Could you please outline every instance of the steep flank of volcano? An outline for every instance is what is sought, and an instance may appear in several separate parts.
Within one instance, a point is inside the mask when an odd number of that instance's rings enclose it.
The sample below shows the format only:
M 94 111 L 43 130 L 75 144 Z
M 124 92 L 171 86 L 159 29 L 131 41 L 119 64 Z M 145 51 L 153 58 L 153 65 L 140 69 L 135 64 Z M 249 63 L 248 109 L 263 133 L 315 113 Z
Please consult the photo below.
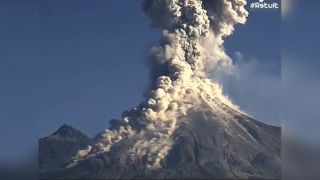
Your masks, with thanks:
M 154 169 L 148 167 L 148 156 L 144 156 L 140 159 L 132 160 L 128 151 L 141 137 L 137 135 L 122 140 L 113 145 L 109 152 L 90 157 L 81 161 L 76 165 L 70 168 L 61 166 L 60 170 L 43 172 L 42 177 L 76 178 L 96 178 L 113 179 L 136 178 L 280 178 L 280 165 L 281 131 L 279 127 L 270 126 L 259 122 L 234 110 L 230 109 L 233 118 L 222 121 L 220 117 L 210 111 L 204 110 L 190 111 L 187 116 L 182 118 L 175 131 L 170 138 L 173 143 L 167 156 L 161 162 L 161 167 Z M 143 134 L 149 143 L 153 139 L 153 135 L 149 134 Z M 55 148 L 55 144 L 47 143 L 39 144 L 51 147 Z M 43 158 L 47 154 L 42 154 Z

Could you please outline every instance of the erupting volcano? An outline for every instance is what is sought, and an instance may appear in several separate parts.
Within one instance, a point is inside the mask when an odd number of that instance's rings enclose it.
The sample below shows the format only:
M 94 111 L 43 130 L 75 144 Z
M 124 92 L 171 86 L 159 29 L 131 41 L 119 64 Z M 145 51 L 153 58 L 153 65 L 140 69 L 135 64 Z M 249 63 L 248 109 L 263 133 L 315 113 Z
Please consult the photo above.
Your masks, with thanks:
M 63 178 L 90 178 L 113 179 L 150 178 L 280 178 L 280 146 L 281 132 L 280 128 L 263 124 L 247 116 L 222 93 L 221 87 L 217 81 L 207 77 L 207 74 L 232 73 L 234 67 L 231 58 L 225 53 L 223 45 L 225 37 L 233 34 L 235 24 L 245 24 L 248 13 L 244 8 L 246 0 L 144 0 L 143 5 L 143 10 L 150 19 L 153 27 L 162 29 L 162 36 L 157 46 L 151 48 L 149 57 L 150 67 L 150 85 L 143 102 L 135 108 L 124 112 L 122 119 L 110 121 L 110 127 L 95 138 L 91 139 L 72 127 L 64 126 L 50 136 L 40 139 L 40 163 L 41 177 L 46 178 L 58 177 Z

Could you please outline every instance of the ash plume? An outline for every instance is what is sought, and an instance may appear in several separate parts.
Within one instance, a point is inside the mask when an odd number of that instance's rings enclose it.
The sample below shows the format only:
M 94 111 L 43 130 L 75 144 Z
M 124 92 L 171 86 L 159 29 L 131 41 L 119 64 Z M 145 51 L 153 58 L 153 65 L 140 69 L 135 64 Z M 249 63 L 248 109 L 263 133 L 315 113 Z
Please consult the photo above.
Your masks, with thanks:
M 206 77 L 208 73 L 214 74 L 222 71 L 231 72 L 233 68 L 232 61 L 224 50 L 223 43 L 225 37 L 232 34 L 235 25 L 239 23 L 244 24 L 249 13 L 244 9 L 246 2 L 245 0 L 145 0 L 143 3 L 143 10 L 150 19 L 152 27 L 162 28 L 162 36 L 157 46 L 150 49 L 150 87 L 145 97 L 145 101 L 135 108 L 129 111 L 124 112 L 122 120 L 112 121 L 111 127 L 97 137 L 96 144 L 87 148 L 86 150 L 80 150 L 70 166 L 74 165 L 80 160 L 104 152 L 108 152 L 114 143 L 124 141 L 131 146 L 128 150 L 128 156 L 131 162 L 146 160 L 149 168 L 156 168 L 161 165 L 161 161 L 166 155 L 172 144 L 170 136 L 174 131 L 181 117 L 185 116 L 190 109 L 194 109 L 208 107 L 221 118 L 222 122 L 228 115 L 224 107 L 227 106 L 239 111 L 238 107 L 233 104 L 229 99 L 222 94 L 221 86 L 216 82 Z

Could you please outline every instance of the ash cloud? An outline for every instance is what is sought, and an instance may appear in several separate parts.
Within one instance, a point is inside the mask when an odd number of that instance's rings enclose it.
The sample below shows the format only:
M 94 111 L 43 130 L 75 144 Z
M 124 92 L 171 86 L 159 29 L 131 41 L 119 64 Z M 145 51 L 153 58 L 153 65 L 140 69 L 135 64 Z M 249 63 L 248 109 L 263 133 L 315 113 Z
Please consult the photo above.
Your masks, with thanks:
M 74 159 L 74 164 L 80 159 L 93 155 L 109 151 L 113 144 L 123 141 L 127 141 L 131 145 L 128 151 L 130 162 L 138 161 L 144 158 L 148 158 L 148 168 L 158 168 L 161 164 L 161 160 L 165 157 L 172 144 L 170 137 L 179 123 L 181 117 L 186 116 L 189 110 L 203 107 L 204 106 L 211 108 L 212 112 L 216 113 L 222 121 L 229 114 L 223 107 L 228 106 L 236 110 L 240 111 L 238 107 L 231 102 L 227 97 L 223 95 L 221 87 L 217 82 L 212 80 L 207 77 L 209 71 L 213 76 L 221 71 L 231 72 L 233 67 L 231 58 L 225 53 L 223 45 L 224 37 L 232 34 L 235 24 L 245 24 L 248 13 L 244 8 L 246 1 L 242 0 L 145 0 L 143 3 L 143 10 L 150 20 L 153 27 L 162 28 L 162 35 L 158 44 L 150 49 L 150 77 L 151 85 L 145 96 L 145 101 L 135 108 L 124 113 L 122 119 L 116 122 L 112 121 L 114 129 L 108 129 L 103 133 L 98 136 L 96 144 L 87 151 L 81 151 L 80 155 Z

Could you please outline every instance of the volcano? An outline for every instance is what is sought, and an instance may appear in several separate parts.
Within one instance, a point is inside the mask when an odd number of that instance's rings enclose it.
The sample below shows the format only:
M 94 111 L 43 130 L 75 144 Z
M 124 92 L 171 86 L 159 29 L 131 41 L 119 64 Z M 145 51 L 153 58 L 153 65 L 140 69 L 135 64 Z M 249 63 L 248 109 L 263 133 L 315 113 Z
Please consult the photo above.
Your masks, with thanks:
M 63 126 L 53 134 L 40 140 L 40 170 L 42 178 L 49 178 L 118 179 L 155 178 L 159 179 L 194 178 L 192 179 L 213 178 L 280 178 L 280 160 L 281 132 L 280 128 L 263 124 L 249 117 L 243 111 L 224 95 L 220 83 L 215 77 L 222 73 L 232 73 L 234 68 L 232 60 L 226 53 L 223 46 L 224 38 L 232 34 L 236 24 L 244 24 L 249 13 L 245 10 L 246 0 L 144 0 L 143 5 L 143 10 L 150 19 L 153 27 L 162 29 L 162 35 L 160 40 L 150 51 L 150 84 L 145 94 L 144 100 L 136 107 L 123 113 L 122 118 L 117 120 L 111 120 L 109 128 L 92 139 L 70 126 Z
M 141 135 L 134 135 L 119 141 L 112 146 L 108 152 L 100 153 L 86 157 L 73 166 L 67 166 L 71 164 L 70 160 L 77 154 L 77 148 L 86 146 L 92 146 L 95 140 L 90 140 L 77 130 L 69 126 L 67 131 L 76 132 L 67 136 L 61 136 L 65 131 L 61 131 L 64 126 L 55 133 L 40 140 L 40 166 L 42 178 L 51 178 L 116 179 L 138 179 L 142 178 L 173 179 L 181 179 L 192 178 L 196 179 L 211 178 L 231 178 L 240 179 L 246 178 L 280 179 L 281 171 L 280 160 L 281 138 L 281 128 L 268 125 L 259 122 L 239 112 L 229 109 L 228 110 L 232 118 L 221 121 L 218 116 L 210 111 L 203 109 L 204 110 L 190 111 L 187 116 L 183 117 L 170 138 L 174 142 L 165 158 L 161 162 L 159 168 L 150 168 L 148 165 L 148 156 L 143 156 L 138 159 L 132 160 L 128 151 L 132 147 L 134 143 L 141 139 Z M 152 134 L 143 134 L 145 142 L 151 142 L 154 137 Z M 58 154 L 70 155 L 64 157 L 58 161 L 55 157 Z

